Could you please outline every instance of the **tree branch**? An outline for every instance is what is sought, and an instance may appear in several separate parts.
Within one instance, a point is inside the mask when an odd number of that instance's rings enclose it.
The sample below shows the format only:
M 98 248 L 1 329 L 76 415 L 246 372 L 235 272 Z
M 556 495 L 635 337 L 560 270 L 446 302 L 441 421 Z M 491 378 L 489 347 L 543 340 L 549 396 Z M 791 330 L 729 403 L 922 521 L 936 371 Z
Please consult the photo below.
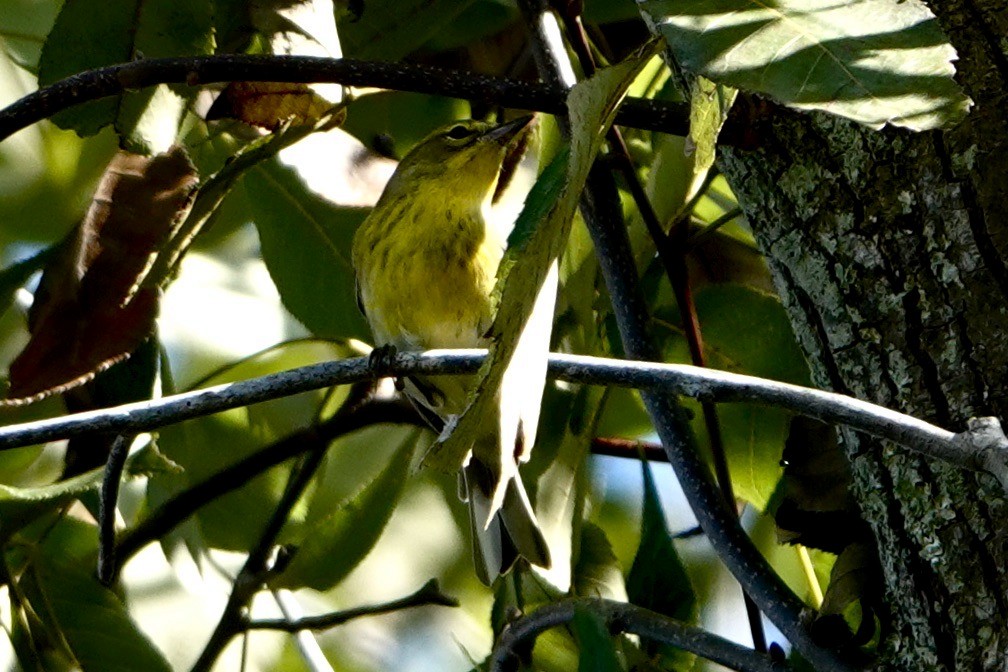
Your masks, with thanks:
M 330 82 L 359 87 L 373 87 L 433 94 L 556 114 L 565 114 L 566 90 L 561 87 L 409 63 L 375 62 L 302 56 L 241 55 L 207 56 L 145 59 L 82 72 L 31 93 L 0 111 L 0 141 L 28 126 L 74 105 L 158 84 L 184 84 L 193 86 L 234 81 L 262 81 L 299 83 Z M 629 99 L 623 104 L 616 122 L 626 126 L 681 135 L 687 133 L 688 105 L 640 99 Z
M 610 631 L 630 633 L 685 650 L 734 670 L 746 672 L 780 672 L 789 668 L 761 654 L 698 628 L 686 625 L 662 615 L 635 605 L 605 599 L 583 598 L 569 598 L 546 605 L 510 624 L 502 633 L 491 656 L 490 672 L 501 672 L 508 669 L 507 664 L 516 648 L 530 646 L 532 641 L 546 630 L 571 622 L 579 610 L 588 610 L 602 617 Z
M 398 401 L 370 399 L 343 413 L 339 413 L 317 425 L 294 432 L 266 447 L 224 468 L 197 484 L 174 495 L 134 527 L 122 535 L 114 553 L 119 560 L 117 570 L 142 548 L 163 536 L 205 505 L 239 488 L 252 478 L 268 469 L 307 452 L 323 448 L 336 439 L 364 427 L 382 422 L 400 424 L 418 424 L 422 422 L 412 407 Z
M 837 655 L 816 643 L 803 626 L 801 616 L 804 605 L 773 570 L 741 528 L 733 507 L 727 503 L 712 480 L 709 469 L 699 454 L 687 414 L 676 395 L 653 389 L 641 392 L 642 399 L 687 500 L 705 534 L 721 560 L 759 607 L 813 666 L 824 672 L 844 672 L 850 668 Z M 629 357 L 637 359 L 658 359 L 659 352 L 648 330 L 650 319 L 647 305 L 642 294 L 616 187 L 611 177 L 596 165 L 591 172 L 585 189 L 586 205 L 584 218 L 596 250 L 596 256 L 612 302 L 623 348 Z
M 914 417 L 844 395 L 755 377 L 693 366 L 560 354 L 550 355 L 549 376 L 567 382 L 643 389 L 682 395 L 712 402 L 746 402 L 779 408 L 834 424 L 841 424 L 902 445 L 934 459 L 941 459 L 968 469 L 998 473 L 1008 492 L 1008 446 L 991 433 L 992 417 L 984 426 L 985 432 L 970 430 L 955 434 Z M 149 431 L 192 418 L 325 387 L 370 379 L 373 375 L 366 356 L 301 367 L 242 381 L 110 408 L 0 427 L 0 451 L 97 432 Z M 485 350 L 444 350 L 419 353 L 400 352 L 389 362 L 388 375 L 452 375 L 476 373 L 486 354 Z
M 379 615 L 419 606 L 436 605 L 451 607 L 459 607 L 459 601 L 443 593 L 436 579 L 431 579 L 413 594 L 385 603 L 360 607 L 314 616 L 303 617 L 294 620 L 282 619 L 266 619 L 252 620 L 246 617 L 242 623 L 242 630 L 265 629 L 294 633 L 304 630 L 320 630 L 335 627 L 354 619 L 372 615 Z

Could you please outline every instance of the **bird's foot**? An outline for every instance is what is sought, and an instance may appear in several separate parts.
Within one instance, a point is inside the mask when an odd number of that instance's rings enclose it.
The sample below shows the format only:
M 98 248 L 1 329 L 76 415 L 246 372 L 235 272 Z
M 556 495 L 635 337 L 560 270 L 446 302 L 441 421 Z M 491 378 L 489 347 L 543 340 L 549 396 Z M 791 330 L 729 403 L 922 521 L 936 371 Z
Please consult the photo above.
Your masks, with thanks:
M 372 374 L 375 379 L 393 376 L 393 368 L 396 361 L 397 349 L 393 344 L 386 344 L 374 348 L 370 353 L 368 359 L 368 364 Z

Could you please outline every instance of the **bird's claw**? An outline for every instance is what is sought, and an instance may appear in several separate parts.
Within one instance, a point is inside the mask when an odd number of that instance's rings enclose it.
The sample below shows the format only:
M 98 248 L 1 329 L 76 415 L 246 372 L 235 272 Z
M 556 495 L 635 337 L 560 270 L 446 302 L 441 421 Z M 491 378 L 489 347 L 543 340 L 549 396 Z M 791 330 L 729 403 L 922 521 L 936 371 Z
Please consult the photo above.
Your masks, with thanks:
M 393 368 L 396 362 L 397 350 L 395 346 L 391 344 L 386 344 L 374 348 L 370 353 L 368 359 L 368 365 L 375 379 L 393 376 Z

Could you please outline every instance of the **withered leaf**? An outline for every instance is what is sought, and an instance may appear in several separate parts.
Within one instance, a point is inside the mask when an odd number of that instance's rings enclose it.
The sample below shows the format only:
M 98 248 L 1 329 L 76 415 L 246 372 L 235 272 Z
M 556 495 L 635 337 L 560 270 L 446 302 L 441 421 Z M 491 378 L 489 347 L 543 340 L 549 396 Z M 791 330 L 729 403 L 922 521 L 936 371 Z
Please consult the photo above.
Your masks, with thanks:
M 798 544 L 839 554 L 850 544 L 870 537 L 870 531 L 861 517 L 849 488 L 851 481 L 850 469 L 847 459 L 837 441 L 836 430 L 831 426 L 809 418 L 799 416 L 792 419 L 783 455 L 784 471 L 780 488 L 782 496 L 774 513 L 780 543 Z
M 289 122 L 295 125 L 313 124 L 334 107 L 334 103 L 316 93 L 308 84 L 264 82 L 233 82 L 228 84 L 207 112 L 206 117 L 207 121 L 225 118 L 235 118 L 247 124 L 275 131 L 283 123 Z
M 126 358 L 152 331 L 158 310 L 160 289 L 142 284 L 153 257 L 190 210 L 198 179 L 196 172 L 182 147 L 174 147 L 166 153 L 150 157 L 119 151 L 113 158 L 98 185 L 95 196 L 83 220 L 60 245 L 60 252 L 46 265 L 29 316 L 30 341 L 10 366 L 10 389 L 5 404 L 26 403 L 79 386 L 113 364 Z

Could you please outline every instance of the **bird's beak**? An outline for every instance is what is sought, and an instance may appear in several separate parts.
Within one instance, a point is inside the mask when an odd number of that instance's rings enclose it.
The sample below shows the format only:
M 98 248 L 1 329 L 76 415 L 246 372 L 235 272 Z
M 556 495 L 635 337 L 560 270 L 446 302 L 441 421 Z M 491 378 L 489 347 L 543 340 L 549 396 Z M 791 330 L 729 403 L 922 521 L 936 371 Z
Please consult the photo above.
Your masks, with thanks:
M 495 128 L 485 134 L 483 139 L 497 143 L 504 148 L 504 154 L 496 188 L 492 199 L 492 203 L 497 203 L 509 186 L 517 168 L 529 148 L 529 139 L 537 121 L 537 117 L 533 115 L 527 115 Z
M 514 138 L 527 128 L 533 125 L 536 120 L 535 115 L 525 115 L 505 124 L 496 127 L 492 129 L 485 134 L 484 139 L 496 142 L 502 145 L 507 145 Z

